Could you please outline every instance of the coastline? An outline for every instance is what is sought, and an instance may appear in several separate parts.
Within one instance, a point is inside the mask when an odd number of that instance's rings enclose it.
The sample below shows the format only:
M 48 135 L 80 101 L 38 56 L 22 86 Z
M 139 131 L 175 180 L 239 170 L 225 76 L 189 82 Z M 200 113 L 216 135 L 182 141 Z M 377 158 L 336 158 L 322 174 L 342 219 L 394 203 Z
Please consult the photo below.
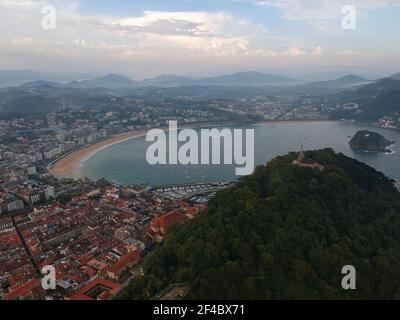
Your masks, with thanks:
M 323 119 L 319 119 L 321 120 L 264 120 L 254 123 L 257 124 L 261 125 L 268 124 L 315 124 L 333 122 L 339 122 L 339 120 Z
M 74 150 L 69 153 L 64 155 L 50 163 L 47 170 L 54 176 L 58 178 L 62 178 L 73 177 L 75 168 L 85 160 L 89 158 L 98 152 L 113 145 L 132 139 L 145 136 L 148 130 L 141 130 L 139 131 L 134 131 L 100 141 L 94 144 L 85 146 L 81 148 Z M 265 120 L 253 123 L 254 126 L 260 126 L 268 124 L 315 124 L 329 122 L 338 122 L 338 120 L 329 120 L 322 119 L 320 120 Z M 181 128 L 192 128 L 205 127 L 213 125 L 227 125 L 227 123 L 216 123 L 212 124 L 196 123 L 198 124 L 186 125 L 181 126 Z
M 124 134 L 100 141 L 96 143 L 82 147 L 82 148 L 75 150 L 57 159 L 51 163 L 48 167 L 48 171 L 57 178 L 70 177 L 73 175 L 73 170 L 81 161 L 90 157 L 96 153 L 112 145 L 116 144 L 132 139 L 144 136 L 146 133 L 146 131 L 143 130 L 130 132 Z
M 73 177 L 74 169 L 83 161 L 89 158 L 98 152 L 113 145 L 136 138 L 140 137 L 145 136 L 148 130 L 142 130 L 138 131 L 134 131 L 130 132 L 124 134 L 100 141 L 96 143 L 82 147 L 78 149 L 74 150 L 69 153 L 64 155 L 50 163 L 47 168 L 48 172 L 57 178 L 69 178 Z M 204 127 L 212 125 L 221 125 L 225 123 L 220 123 L 210 124 L 198 123 L 191 125 L 184 125 L 180 128 L 193 128 Z

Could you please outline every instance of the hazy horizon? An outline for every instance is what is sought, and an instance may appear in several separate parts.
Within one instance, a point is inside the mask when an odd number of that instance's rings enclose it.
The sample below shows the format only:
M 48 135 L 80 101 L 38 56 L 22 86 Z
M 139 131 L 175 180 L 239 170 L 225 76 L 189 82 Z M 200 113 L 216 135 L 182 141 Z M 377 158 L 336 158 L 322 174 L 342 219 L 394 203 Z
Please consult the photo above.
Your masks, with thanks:
M 32 72 L 44 76 L 39 80 L 61 82 L 65 81 L 78 80 L 76 81 L 93 79 L 115 74 L 136 81 L 150 80 L 162 76 L 172 76 L 185 77 L 192 80 L 203 79 L 208 77 L 227 76 L 240 73 L 250 73 L 254 72 L 289 78 L 290 79 L 308 82 L 318 81 L 333 80 L 353 75 L 362 77 L 368 80 L 376 80 L 382 78 L 389 77 L 394 74 L 398 73 L 398 70 L 394 70 L 389 73 L 377 73 L 341 71 L 311 72 L 298 73 L 282 72 L 278 70 L 274 72 L 265 72 L 258 70 L 248 70 L 246 69 L 228 72 L 230 71 L 219 73 L 207 73 L 189 74 L 176 72 L 155 74 L 154 76 L 144 77 L 137 77 L 128 73 L 111 70 L 102 72 L 64 72 L 55 70 L 53 71 L 38 70 L 25 68 L 23 69 L 0 69 L 0 72 Z

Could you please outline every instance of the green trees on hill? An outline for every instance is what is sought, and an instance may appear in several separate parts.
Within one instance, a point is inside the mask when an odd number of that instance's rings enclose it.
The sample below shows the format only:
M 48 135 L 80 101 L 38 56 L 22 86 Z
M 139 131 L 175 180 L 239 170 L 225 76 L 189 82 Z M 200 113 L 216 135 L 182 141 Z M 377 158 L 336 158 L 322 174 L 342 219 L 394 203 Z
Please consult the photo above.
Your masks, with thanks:
M 206 212 L 184 225 L 170 230 L 165 240 L 145 262 L 145 275 L 137 278 L 119 295 L 118 299 L 148 299 L 172 283 L 188 282 L 194 284 L 188 298 L 199 299 L 305 299 L 321 298 L 325 299 L 350 298 L 400 298 L 400 198 L 391 181 L 382 174 L 364 164 L 340 154 L 336 154 L 330 149 L 306 152 L 306 158 L 316 161 L 326 167 L 323 171 L 295 166 L 290 163 L 297 157 L 296 153 L 274 159 L 265 166 L 257 167 L 254 174 L 243 179 L 233 188 L 220 192 L 210 203 Z M 341 286 L 342 277 L 341 270 L 344 265 L 353 265 L 357 271 L 357 290 L 343 290 Z

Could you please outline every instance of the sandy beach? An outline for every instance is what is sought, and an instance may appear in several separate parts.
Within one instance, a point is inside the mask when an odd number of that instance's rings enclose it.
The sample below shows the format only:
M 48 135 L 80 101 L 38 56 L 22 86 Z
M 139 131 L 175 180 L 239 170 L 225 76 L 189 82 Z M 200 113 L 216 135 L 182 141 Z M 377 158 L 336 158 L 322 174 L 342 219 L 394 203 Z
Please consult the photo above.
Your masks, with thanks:
M 134 131 L 110 138 L 96 143 L 91 145 L 86 146 L 62 157 L 51 164 L 48 169 L 54 176 L 59 177 L 68 177 L 72 176 L 74 168 L 80 161 L 90 156 L 98 151 L 107 147 L 111 145 L 142 136 L 146 135 L 146 131 Z
M 131 139 L 147 135 L 146 134 L 148 131 L 143 130 L 139 131 L 130 132 L 125 134 L 101 141 L 91 145 L 89 145 L 74 151 L 56 160 L 48 166 L 48 170 L 55 176 L 60 178 L 71 177 L 73 176 L 74 168 L 84 159 L 88 158 L 95 153 L 105 148 L 118 143 Z M 203 127 L 208 125 L 206 124 L 199 124 L 197 125 L 182 126 L 179 128 L 190 128 Z M 163 129 L 168 130 L 167 127 Z
M 256 123 L 262 125 L 267 124 L 315 124 L 331 122 L 339 122 L 336 120 L 325 119 L 322 119 L 318 120 L 263 120 L 259 122 Z
M 73 177 L 74 168 L 84 159 L 88 158 L 95 153 L 109 146 L 131 139 L 146 135 L 147 131 L 141 130 L 143 131 L 137 131 L 131 132 L 110 138 L 82 148 L 72 152 L 56 160 L 50 165 L 48 169 L 54 176 L 62 178 L 63 177 Z M 333 120 L 292 120 L 288 121 L 274 120 L 267 120 L 256 123 L 255 125 L 276 124 L 304 124 L 328 122 Z M 207 126 L 204 124 L 197 124 L 199 125 L 181 126 L 181 128 L 189 127 L 194 128 Z

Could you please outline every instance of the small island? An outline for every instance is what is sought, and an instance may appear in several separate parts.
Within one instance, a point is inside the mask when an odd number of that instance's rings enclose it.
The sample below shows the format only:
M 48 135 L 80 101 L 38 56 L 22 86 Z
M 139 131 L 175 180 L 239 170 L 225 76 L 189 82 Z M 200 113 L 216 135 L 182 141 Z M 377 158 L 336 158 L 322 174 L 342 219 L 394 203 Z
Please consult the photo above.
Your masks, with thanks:
M 384 137 L 378 133 L 366 130 L 361 130 L 356 133 L 354 137 L 350 140 L 349 144 L 351 149 L 356 152 L 371 152 L 375 153 L 384 152 L 389 153 L 392 151 L 386 148 L 396 142 L 392 141 L 389 141 Z

